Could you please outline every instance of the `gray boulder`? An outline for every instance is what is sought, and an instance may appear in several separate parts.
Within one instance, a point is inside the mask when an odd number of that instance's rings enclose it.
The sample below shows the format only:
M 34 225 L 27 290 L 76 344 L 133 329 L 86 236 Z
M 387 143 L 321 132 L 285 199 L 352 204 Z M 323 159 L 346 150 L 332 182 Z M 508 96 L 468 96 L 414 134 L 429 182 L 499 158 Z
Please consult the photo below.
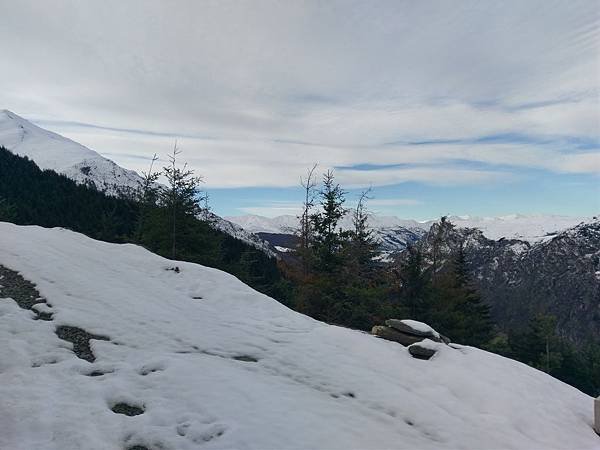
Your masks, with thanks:
M 375 326 L 372 330 L 372 334 L 381 338 L 399 343 L 405 346 L 408 346 L 419 342 L 425 338 L 421 336 L 416 336 L 404 333 L 401 332 L 393 328 L 386 326 Z
M 385 322 L 387 326 L 408 335 L 421 337 L 423 339 L 428 338 L 437 342 L 442 342 L 442 338 L 440 334 L 427 325 L 416 321 L 393 319 L 389 319 Z
M 425 344 L 416 343 L 409 346 L 408 349 L 409 352 L 413 357 L 419 359 L 428 360 L 438 351 Z

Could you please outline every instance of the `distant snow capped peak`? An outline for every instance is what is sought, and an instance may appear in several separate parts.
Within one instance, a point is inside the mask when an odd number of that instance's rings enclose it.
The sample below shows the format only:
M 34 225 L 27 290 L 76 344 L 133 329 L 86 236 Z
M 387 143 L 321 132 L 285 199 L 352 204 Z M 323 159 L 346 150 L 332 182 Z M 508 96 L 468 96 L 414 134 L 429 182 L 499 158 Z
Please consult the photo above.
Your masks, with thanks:
M 134 171 L 125 169 L 94 151 L 72 140 L 37 126 L 9 110 L 0 110 L 0 145 L 20 156 L 24 156 L 35 162 L 42 169 L 53 170 L 64 175 L 80 184 L 91 185 L 108 194 L 115 195 L 138 187 L 143 179 Z
M 489 239 L 497 240 L 502 238 L 517 239 L 533 243 L 546 240 L 560 232 L 584 222 L 590 222 L 593 217 L 577 217 L 554 215 L 533 215 L 511 214 L 498 217 L 480 217 L 467 215 L 449 216 L 448 220 L 460 228 L 477 228 Z M 227 217 L 228 220 L 253 233 L 288 233 L 298 227 L 298 219 L 291 215 L 286 215 L 270 218 L 254 215 Z M 421 222 L 410 219 L 403 219 L 393 216 L 380 216 L 374 215 L 369 218 L 369 225 L 384 242 L 387 236 L 397 236 L 399 231 L 405 232 L 409 231 L 417 236 L 421 235 L 439 220 Z M 340 222 L 341 228 L 348 229 L 352 227 L 351 216 L 347 215 Z

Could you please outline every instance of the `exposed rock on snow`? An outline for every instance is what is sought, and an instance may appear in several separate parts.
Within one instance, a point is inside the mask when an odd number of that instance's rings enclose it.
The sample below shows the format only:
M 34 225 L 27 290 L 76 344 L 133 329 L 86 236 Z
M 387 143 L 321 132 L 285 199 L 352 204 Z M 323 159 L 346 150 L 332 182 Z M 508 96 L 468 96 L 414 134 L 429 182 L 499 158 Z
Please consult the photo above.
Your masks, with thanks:
M 441 335 L 427 324 L 413 320 L 405 319 L 406 320 L 392 319 L 388 319 L 385 326 L 375 326 L 372 330 L 372 334 L 387 340 L 397 342 L 405 346 L 409 346 L 427 339 L 431 341 L 449 343 L 448 339 Z
M 414 357 L 418 359 L 428 360 L 435 355 L 438 350 L 440 344 L 438 344 L 428 339 L 422 341 L 411 345 L 408 348 L 409 353 Z
M 144 413 L 144 409 L 143 408 L 125 403 L 116 403 L 111 409 L 114 413 L 118 414 L 122 414 L 128 416 L 133 416 L 140 415 Z
M 404 333 L 395 329 L 391 327 L 385 326 L 374 326 L 372 330 L 372 334 L 376 336 L 384 339 L 402 344 L 404 346 L 408 346 L 419 342 L 424 339 L 422 336 L 418 336 Z
M 388 326 L 404 333 L 411 334 L 411 335 L 427 337 L 439 340 L 441 335 L 431 327 L 425 323 L 413 320 L 407 319 L 402 320 L 396 319 L 389 319 L 384 323 Z
M 53 322 L 35 321 L 32 314 L 9 299 L 0 300 L 0 448 L 13 450 L 60 449 L 120 450 L 133 448 L 190 450 L 203 448 L 270 449 L 367 449 L 398 448 L 426 450 L 467 448 L 554 449 L 597 449 L 600 441 L 593 429 L 593 398 L 526 365 L 470 347 L 452 348 L 439 344 L 436 355 L 425 364 L 412 357 L 407 349 L 361 332 L 324 324 L 297 313 L 255 291 L 228 274 L 191 263 L 177 262 L 180 273 L 164 270 L 174 263 L 133 245 L 107 244 L 66 230 L 21 227 L 0 222 L 0 263 L 34 283 L 38 292 L 52 304 Z M 111 337 L 111 341 L 91 340 L 95 362 L 78 359 L 55 333 L 55 326 L 71 325 L 92 334 Z M 119 403 L 144 409 L 142 414 L 130 418 L 110 410 Z M 202 302 L 191 298 L 201 294 Z
M 69 342 L 73 344 L 73 351 L 76 356 L 87 361 L 92 362 L 96 360 L 95 356 L 90 346 L 90 340 L 103 340 L 108 341 L 109 337 L 91 334 L 77 327 L 65 326 L 59 326 L 56 330 L 57 336 L 61 339 Z
M 52 311 L 50 307 L 36 289 L 34 285 L 16 272 L 8 269 L 0 265 L 0 298 L 12 298 L 21 308 L 33 311 L 36 315 L 35 319 L 48 320 L 52 320 Z

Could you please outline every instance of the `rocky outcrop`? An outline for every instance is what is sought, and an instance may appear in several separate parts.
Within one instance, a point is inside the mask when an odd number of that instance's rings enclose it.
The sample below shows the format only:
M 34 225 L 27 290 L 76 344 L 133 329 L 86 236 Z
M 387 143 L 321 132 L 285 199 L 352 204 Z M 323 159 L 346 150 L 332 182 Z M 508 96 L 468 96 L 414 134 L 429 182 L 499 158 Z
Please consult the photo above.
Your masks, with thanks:
M 493 320 L 504 330 L 525 330 L 531 319 L 538 314 L 552 314 L 558 319 L 557 331 L 576 345 L 587 340 L 600 340 L 600 220 L 594 220 L 563 231 L 534 244 L 524 241 L 509 239 L 492 240 L 486 238 L 479 229 L 456 228 L 449 222 L 433 225 L 428 233 L 417 245 L 424 255 L 425 270 L 432 270 L 435 261 L 436 270 L 443 271 L 448 262 L 462 245 L 471 277 L 480 291 L 483 299 L 490 307 Z
M 433 344 L 433 346 L 430 340 L 429 342 L 426 340 L 419 343 L 416 343 L 408 347 L 408 351 L 413 357 L 419 359 L 428 360 L 438 351 Z
M 372 330 L 372 334 L 378 337 L 395 342 L 399 343 L 404 346 L 408 347 L 409 353 L 414 357 L 420 359 L 430 359 L 437 351 L 435 345 L 450 343 L 448 339 L 440 334 L 428 325 L 421 322 L 410 320 L 388 319 L 385 326 L 375 326 Z

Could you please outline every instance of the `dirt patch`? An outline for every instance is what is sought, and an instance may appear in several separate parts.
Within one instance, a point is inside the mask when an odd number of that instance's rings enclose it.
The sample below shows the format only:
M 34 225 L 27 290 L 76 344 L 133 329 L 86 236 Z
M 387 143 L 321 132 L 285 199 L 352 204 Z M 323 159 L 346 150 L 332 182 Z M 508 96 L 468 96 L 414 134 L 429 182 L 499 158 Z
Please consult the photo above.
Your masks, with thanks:
M 17 272 L 0 265 L 0 298 L 10 298 L 14 300 L 20 308 L 33 311 L 37 314 L 36 319 L 47 320 L 52 320 L 52 312 L 40 312 L 35 310 L 33 306 L 40 303 L 45 303 L 49 307 L 45 300 L 36 289 L 34 284 L 24 278 Z
M 144 413 L 144 409 L 134 405 L 130 405 L 126 403 L 117 403 L 110 409 L 117 414 L 121 414 L 129 416 L 133 416 L 140 415 Z
M 80 328 L 69 326 L 58 326 L 55 331 L 56 335 L 61 339 L 73 343 L 73 350 L 77 357 L 93 363 L 96 359 L 91 349 L 90 344 L 91 339 L 107 341 L 111 339 L 105 336 L 91 334 Z

